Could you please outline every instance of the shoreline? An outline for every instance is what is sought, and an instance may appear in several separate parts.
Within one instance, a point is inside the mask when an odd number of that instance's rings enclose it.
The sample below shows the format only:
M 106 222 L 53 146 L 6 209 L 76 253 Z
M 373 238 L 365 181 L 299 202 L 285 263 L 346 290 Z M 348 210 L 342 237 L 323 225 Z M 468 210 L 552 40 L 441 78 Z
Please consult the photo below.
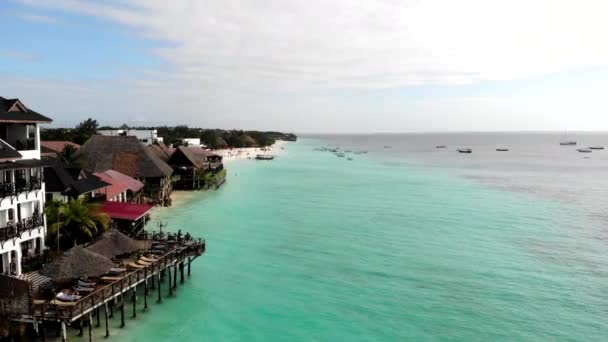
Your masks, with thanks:
M 222 156 L 224 163 L 237 160 L 241 160 L 248 159 L 253 160 L 259 154 L 271 154 L 276 156 L 280 150 L 281 151 L 280 147 L 286 143 L 286 141 L 276 141 L 273 145 L 266 147 L 262 148 L 256 147 L 244 148 L 240 148 L 220 149 L 213 151 L 218 155 Z

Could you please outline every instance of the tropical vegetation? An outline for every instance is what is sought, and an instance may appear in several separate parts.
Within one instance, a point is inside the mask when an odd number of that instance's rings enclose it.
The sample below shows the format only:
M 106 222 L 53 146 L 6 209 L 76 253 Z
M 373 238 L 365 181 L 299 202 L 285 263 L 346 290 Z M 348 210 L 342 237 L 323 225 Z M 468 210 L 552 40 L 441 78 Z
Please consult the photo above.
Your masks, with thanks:
M 158 136 L 163 137 L 165 144 L 177 145 L 181 145 L 184 138 L 200 138 L 201 143 L 213 149 L 232 147 L 236 148 L 245 147 L 264 147 L 272 145 L 278 140 L 283 140 L 294 141 L 298 138 L 294 134 L 268 131 L 255 131 L 233 130 L 193 128 L 184 125 L 177 125 L 179 126 L 145 127 L 131 127 L 131 129 L 157 129 Z M 117 128 L 108 126 L 99 127 L 98 121 L 90 118 L 81 122 L 73 128 L 49 128 L 41 131 L 41 136 L 42 140 L 58 141 L 71 141 L 78 144 L 82 144 L 95 134 L 97 130 L 108 129 L 129 129 L 127 125 L 123 125 Z
M 87 243 L 100 234 L 109 229 L 110 225 L 110 219 L 107 214 L 101 211 L 100 204 L 90 202 L 85 198 L 80 198 L 76 199 L 71 199 L 66 203 L 61 201 L 55 200 L 47 202 L 45 210 L 47 217 L 48 234 L 47 235 L 47 245 L 54 246 L 61 250 L 66 250 L 77 244 L 82 244 Z

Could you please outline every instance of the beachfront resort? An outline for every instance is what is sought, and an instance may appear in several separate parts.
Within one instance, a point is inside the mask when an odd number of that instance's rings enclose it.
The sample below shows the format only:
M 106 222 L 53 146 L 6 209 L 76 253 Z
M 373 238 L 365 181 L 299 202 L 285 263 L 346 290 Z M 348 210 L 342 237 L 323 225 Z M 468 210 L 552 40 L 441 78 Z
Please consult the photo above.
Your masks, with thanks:
M 191 271 L 191 264 L 206 251 L 205 239 L 179 230 L 175 232 L 151 231 L 145 228 L 155 206 L 171 206 L 171 193 L 175 190 L 205 191 L 218 189 L 227 179 L 222 156 L 231 153 L 250 156 L 250 152 L 230 148 L 213 151 L 191 139 L 179 146 L 165 144 L 154 130 L 107 130 L 98 135 L 95 131 L 81 144 L 68 140 L 42 140 L 41 125 L 50 124 L 52 119 L 29 108 L 18 99 L 0 98 L 0 338 L 15 340 L 47 339 L 55 336 L 66 342 L 70 330 L 77 329 L 81 337 L 87 329 L 89 340 L 93 339 L 93 329 L 105 329 L 105 336 L 112 335 L 107 319 L 120 314 L 121 327 L 126 326 L 125 316 L 128 304 L 132 306 L 132 317 L 136 317 L 138 305 L 146 309 L 150 299 L 161 303 L 164 296 L 174 296 L 179 282 L 183 283 Z

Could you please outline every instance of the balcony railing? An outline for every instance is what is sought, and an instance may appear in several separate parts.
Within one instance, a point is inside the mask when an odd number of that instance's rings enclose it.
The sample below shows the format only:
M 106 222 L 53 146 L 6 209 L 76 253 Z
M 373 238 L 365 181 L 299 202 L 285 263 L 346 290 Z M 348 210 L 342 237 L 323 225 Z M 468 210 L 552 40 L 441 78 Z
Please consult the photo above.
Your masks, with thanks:
M 13 223 L 10 223 L 3 227 L 0 227 L 0 241 L 4 241 L 13 238 L 20 237 L 22 233 L 40 227 L 44 225 L 44 219 L 42 214 L 38 214 L 25 219 L 19 220 Z
M 43 181 L 42 178 L 35 177 L 37 178 L 30 178 L 30 180 L 22 179 L 17 179 L 15 183 L 0 183 L 0 197 L 16 196 L 18 194 L 25 192 L 39 190 L 41 189 Z
M 16 150 L 21 151 L 34 150 L 36 149 L 35 138 L 27 138 L 29 139 L 18 140 L 15 142 L 15 146 Z

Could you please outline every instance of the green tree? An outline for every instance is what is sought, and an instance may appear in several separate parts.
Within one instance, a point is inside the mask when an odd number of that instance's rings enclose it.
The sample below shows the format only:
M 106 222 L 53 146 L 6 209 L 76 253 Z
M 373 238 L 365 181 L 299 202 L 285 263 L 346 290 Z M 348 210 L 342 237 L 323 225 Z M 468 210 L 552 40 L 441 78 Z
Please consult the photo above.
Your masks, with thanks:
M 71 166 L 74 162 L 77 150 L 75 146 L 71 145 L 67 144 L 69 145 L 65 145 L 61 152 L 58 152 L 57 155 L 58 159 L 62 161 L 66 166 Z
M 45 210 L 47 216 L 49 241 L 58 245 L 60 249 L 67 249 L 76 244 L 81 244 L 89 242 L 96 236 L 109 228 L 110 224 L 110 220 L 109 216 L 100 210 L 100 204 L 88 202 L 86 198 L 79 198 L 77 199 L 70 199 L 68 203 L 54 200 L 47 203 Z
M 89 118 L 76 125 L 74 132 L 73 140 L 72 141 L 78 144 L 84 144 L 91 136 L 95 134 L 99 126 L 98 121 L 91 118 Z

